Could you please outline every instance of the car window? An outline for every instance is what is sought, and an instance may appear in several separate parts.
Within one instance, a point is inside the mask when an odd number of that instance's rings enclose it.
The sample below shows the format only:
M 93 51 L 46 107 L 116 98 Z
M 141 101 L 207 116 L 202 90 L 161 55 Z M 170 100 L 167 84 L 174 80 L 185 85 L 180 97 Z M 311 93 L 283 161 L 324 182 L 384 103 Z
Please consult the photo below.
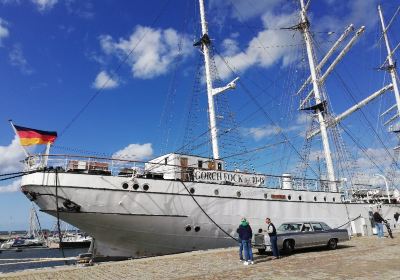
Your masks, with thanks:
M 312 228 L 313 226 L 314 231 L 323 231 L 324 230 L 320 223 L 312 223 Z
M 300 231 L 301 227 L 302 224 L 300 223 L 285 223 L 287 224 L 282 224 L 278 229 L 278 231 L 282 232 L 293 231 Z
M 321 224 L 324 230 L 329 230 L 332 228 L 330 227 L 325 223 L 321 222 L 320 224 Z
M 301 231 L 304 232 L 306 232 L 313 231 L 310 224 L 308 223 L 304 223 Z

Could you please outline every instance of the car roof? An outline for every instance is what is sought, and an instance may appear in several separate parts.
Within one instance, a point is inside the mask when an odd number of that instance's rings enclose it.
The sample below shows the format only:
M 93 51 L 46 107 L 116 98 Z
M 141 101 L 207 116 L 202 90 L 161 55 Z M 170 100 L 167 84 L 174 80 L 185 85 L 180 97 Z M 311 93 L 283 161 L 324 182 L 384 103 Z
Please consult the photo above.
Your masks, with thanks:
M 302 223 L 300 224 L 307 223 L 323 223 L 327 224 L 325 222 L 319 221 L 299 221 L 295 222 L 285 222 L 281 224 L 298 224 Z

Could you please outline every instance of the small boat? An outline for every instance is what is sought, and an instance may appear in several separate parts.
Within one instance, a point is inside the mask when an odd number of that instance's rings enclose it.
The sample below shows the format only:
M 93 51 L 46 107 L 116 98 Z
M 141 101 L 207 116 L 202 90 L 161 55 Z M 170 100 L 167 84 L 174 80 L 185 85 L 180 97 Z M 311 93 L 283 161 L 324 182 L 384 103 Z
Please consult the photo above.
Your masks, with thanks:
M 39 238 L 34 238 L 33 236 L 31 237 L 20 237 L 12 238 L 8 240 L 1 245 L 1 249 L 7 249 L 25 247 L 43 247 L 44 245 L 44 241 Z
M 90 245 L 92 241 L 92 237 L 86 235 L 78 234 L 73 234 L 75 235 L 67 236 L 63 237 L 61 242 L 60 244 L 60 248 L 88 248 Z

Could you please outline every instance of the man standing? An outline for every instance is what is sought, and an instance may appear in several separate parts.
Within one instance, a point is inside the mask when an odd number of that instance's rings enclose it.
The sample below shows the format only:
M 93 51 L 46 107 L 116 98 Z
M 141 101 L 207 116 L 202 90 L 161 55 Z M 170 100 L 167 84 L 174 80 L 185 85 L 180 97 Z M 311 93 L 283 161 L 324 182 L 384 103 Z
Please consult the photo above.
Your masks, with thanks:
M 273 255 L 273 259 L 277 259 L 281 256 L 279 256 L 279 252 L 277 244 L 277 234 L 276 229 L 274 225 L 271 221 L 270 218 L 266 218 L 267 228 L 267 232 L 270 238 L 270 241 Z
M 375 224 L 377 232 L 377 234 L 378 238 L 382 238 L 384 237 L 383 228 L 383 224 L 384 220 L 380 214 L 379 214 L 378 210 L 376 210 L 373 215 L 373 217 Z
M 244 255 L 245 259 L 244 265 L 254 264 L 253 258 L 252 247 L 251 249 L 252 230 L 246 218 L 241 218 L 241 223 L 238 229 L 237 228 L 237 232 L 239 235 L 240 240 L 241 240 L 244 251 Z
M 400 226 L 400 222 L 399 219 L 400 215 L 397 211 L 394 215 L 395 222 L 394 226 L 396 227 L 398 223 Z

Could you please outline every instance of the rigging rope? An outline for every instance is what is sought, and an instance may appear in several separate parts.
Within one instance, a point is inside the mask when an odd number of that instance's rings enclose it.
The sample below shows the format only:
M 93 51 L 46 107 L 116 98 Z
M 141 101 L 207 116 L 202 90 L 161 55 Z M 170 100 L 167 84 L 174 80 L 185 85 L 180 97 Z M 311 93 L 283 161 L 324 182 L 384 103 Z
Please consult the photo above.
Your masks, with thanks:
M 56 168 L 55 173 L 55 191 L 56 209 L 57 225 L 59 240 L 59 249 L 61 249 L 62 255 L 64 259 L 65 257 L 65 255 L 64 250 L 62 244 L 62 240 L 60 224 L 59 210 L 58 197 L 58 171 Z M 64 262 L 67 264 L 67 261 Z
M 226 235 L 237 242 L 239 240 L 231 235 L 226 231 L 209 216 L 205 210 L 204 210 L 196 199 L 190 191 L 182 180 L 179 180 L 179 181 L 184 187 L 190 196 L 194 201 L 202 212 L 206 215 L 209 220 L 217 227 Z

